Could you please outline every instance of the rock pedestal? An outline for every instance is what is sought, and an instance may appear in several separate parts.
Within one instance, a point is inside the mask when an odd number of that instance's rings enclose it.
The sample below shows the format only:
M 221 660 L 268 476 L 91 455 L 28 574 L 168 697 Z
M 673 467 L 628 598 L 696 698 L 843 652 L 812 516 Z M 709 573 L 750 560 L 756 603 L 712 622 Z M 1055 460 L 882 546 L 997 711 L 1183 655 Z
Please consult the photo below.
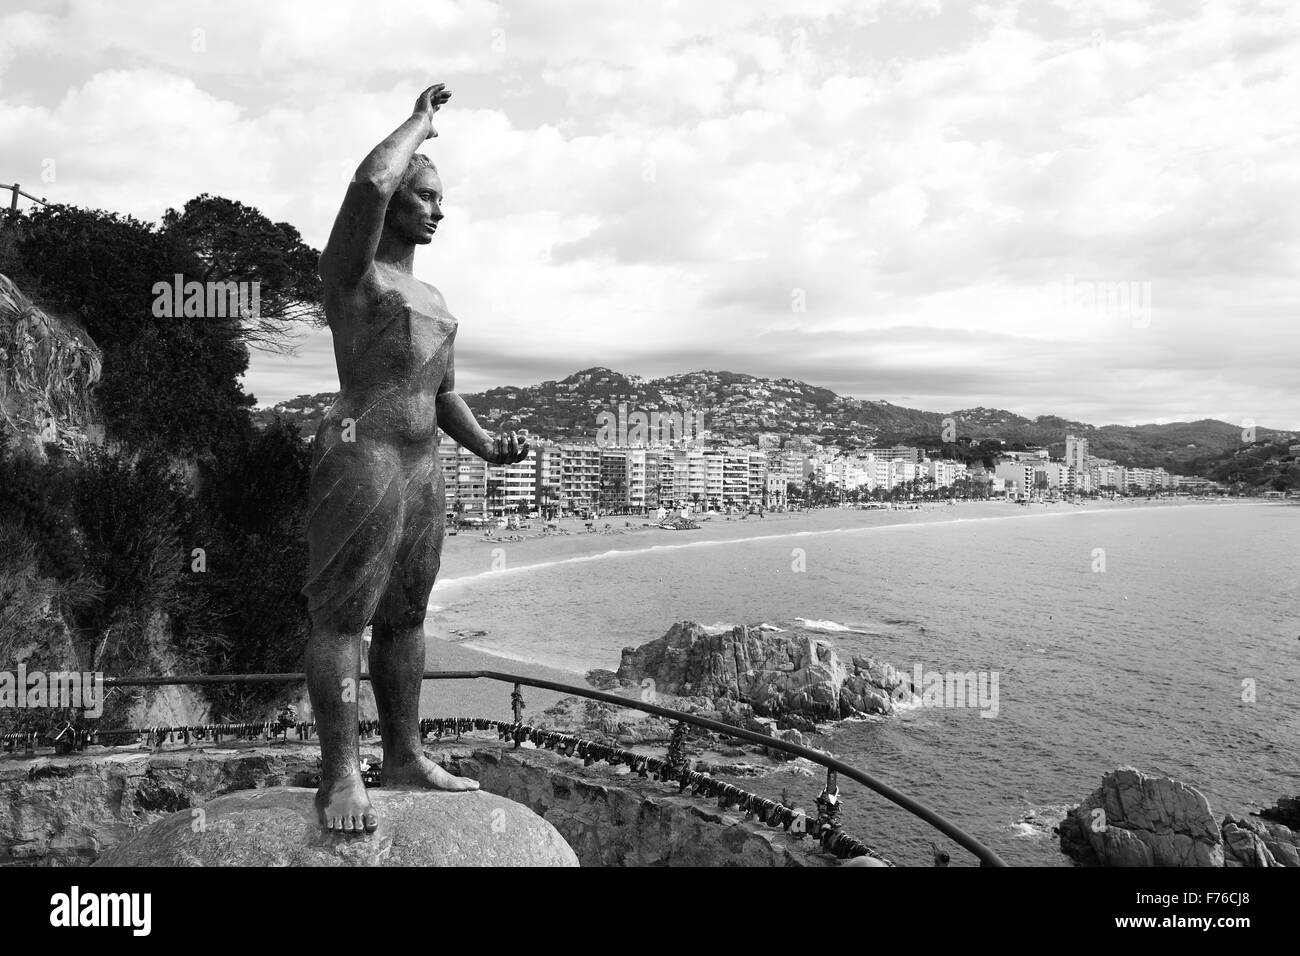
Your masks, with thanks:
M 381 822 L 375 833 L 358 836 L 328 834 L 319 826 L 313 801 L 315 790 L 297 787 L 277 787 L 233 793 L 211 800 L 202 807 L 180 811 L 156 823 L 104 854 L 95 866 L 440 866 L 579 866 L 575 853 L 552 825 L 521 804 L 486 792 L 454 793 L 374 789 L 368 793 Z

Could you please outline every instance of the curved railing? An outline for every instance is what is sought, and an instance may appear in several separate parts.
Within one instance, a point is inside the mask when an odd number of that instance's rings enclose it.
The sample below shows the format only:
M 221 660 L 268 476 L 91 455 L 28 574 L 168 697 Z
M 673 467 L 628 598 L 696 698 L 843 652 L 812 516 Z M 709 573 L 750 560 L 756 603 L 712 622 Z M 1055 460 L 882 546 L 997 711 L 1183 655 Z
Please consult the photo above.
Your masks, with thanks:
M 934 810 L 870 774 L 817 750 L 700 716 L 679 711 L 642 700 L 544 679 L 490 670 L 424 671 L 424 680 L 457 680 L 486 679 L 515 684 L 513 697 L 515 722 L 521 724 L 519 687 L 523 685 L 601 701 L 645 712 L 804 758 L 825 768 L 830 772 L 854 780 L 925 822 L 973 854 L 986 866 L 1006 866 L 1005 862 L 991 849 Z M 150 686 L 298 682 L 306 679 L 301 672 L 252 675 L 187 675 L 167 677 L 104 677 L 104 687 Z M 363 680 L 369 680 L 369 674 L 361 674 Z

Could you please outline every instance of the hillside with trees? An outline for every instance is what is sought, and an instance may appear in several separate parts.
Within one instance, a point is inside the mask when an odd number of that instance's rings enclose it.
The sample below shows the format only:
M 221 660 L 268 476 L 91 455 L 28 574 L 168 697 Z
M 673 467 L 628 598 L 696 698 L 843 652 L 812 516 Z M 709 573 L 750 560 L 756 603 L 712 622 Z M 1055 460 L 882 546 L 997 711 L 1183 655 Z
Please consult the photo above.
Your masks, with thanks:
M 755 444 L 766 435 L 784 444 L 831 447 L 850 452 L 874 446 L 917 445 L 949 458 L 991 462 L 998 452 L 1042 448 L 1060 458 L 1068 433 L 1088 440 L 1090 454 L 1133 467 L 1163 467 L 1172 473 L 1212 475 L 1222 460 L 1249 446 L 1241 427 L 1214 420 L 1131 426 L 1099 426 L 1050 415 L 1028 418 L 1006 410 L 977 407 L 948 412 L 931 412 L 846 396 L 790 378 L 771 379 L 740 373 L 703 370 L 648 380 L 596 366 L 556 380 L 528 386 L 502 386 L 462 396 L 486 426 L 522 428 L 547 440 L 591 439 L 596 433 L 598 414 L 626 404 L 628 409 L 690 414 L 701 410 L 710 437 L 741 444 Z M 299 397 L 253 414 L 258 423 L 280 416 L 311 436 L 333 400 L 334 392 Z M 1294 433 L 1258 427 L 1255 437 L 1264 442 L 1294 440 Z M 945 425 L 951 420 L 954 434 L 945 437 Z
M 0 218 L 0 395 L 5 413 L 0 424 L 0 653 L 54 669 L 134 673 L 298 670 L 308 623 L 301 589 L 307 564 L 302 529 L 310 455 L 292 426 L 264 422 L 256 429 L 249 413 L 255 401 L 240 385 L 252 348 L 285 351 L 299 328 L 322 319 L 317 256 L 293 228 L 234 200 L 203 195 L 152 224 L 111 212 L 57 205 Z M 260 283 L 257 314 L 157 315 L 155 285 L 179 274 L 187 280 Z M 215 688 L 196 704 L 215 720 L 258 717 L 293 688 Z M 109 697 L 104 716 L 109 723 L 138 718 L 149 703 L 120 690 Z M 7 727 L 50 717 L 21 709 L 2 715 Z

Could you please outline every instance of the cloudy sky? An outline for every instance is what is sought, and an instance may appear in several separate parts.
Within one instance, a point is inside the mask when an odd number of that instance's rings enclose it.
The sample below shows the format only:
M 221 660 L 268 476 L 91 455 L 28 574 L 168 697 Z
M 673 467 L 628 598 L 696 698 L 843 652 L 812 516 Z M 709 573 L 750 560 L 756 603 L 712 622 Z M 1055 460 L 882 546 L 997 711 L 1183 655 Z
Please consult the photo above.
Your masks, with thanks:
M 444 81 L 454 93 L 424 151 L 439 165 L 447 192 L 443 227 L 416 256 L 416 275 L 440 287 L 458 320 L 458 386 L 464 391 L 557 378 L 595 364 L 646 376 L 710 368 L 798 378 L 848 394 L 940 411 L 982 405 L 1110 424 L 1208 417 L 1300 429 L 1300 285 L 1300 6 L 1289 0 L 1006 0 L 781 0 L 490 2 L 484 0 L 159 2 L 7 0 L 0 10 L 0 178 L 52 199 L 154 218 L 203 191 L 233 197 L 298 226 L 310 245 L 322 246 L 348 179 L 366 152 L 406 117 L 423 86 Z M 262 403 L 338 387 L 327 332 L 309 333 L 293 357 L 255 355 L 246 385 Z

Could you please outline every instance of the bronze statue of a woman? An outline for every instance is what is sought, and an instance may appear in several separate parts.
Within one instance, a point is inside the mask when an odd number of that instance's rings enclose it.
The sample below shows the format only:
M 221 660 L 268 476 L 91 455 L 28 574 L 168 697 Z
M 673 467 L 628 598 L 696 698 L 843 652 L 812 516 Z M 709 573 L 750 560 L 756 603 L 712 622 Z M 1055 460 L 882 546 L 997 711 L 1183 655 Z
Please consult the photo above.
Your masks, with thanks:
M 321 742 L 323 767 L 316 803 L 322 825 L 333 832 L 373 832 L 378 822 L 363 785 L 359 761 L 357 694 L 363 630 L 372 625 L 369 666 L 382 731 L 384 785 L 458 791 L 478 789 L 474 780 L 452 776 L 422 753 L 418 711 L 425 657 L 424 617 L 440 561 L 445 519 L 444 491 L 437 449 L 439 428 L 490 464 L 511 464 L 525 459 L 529 449 L 516 433 L 487 434 L 454 389 L 454 342 L 457 325 L 438 290 L 412 275 L 414 246 L 430 242 L 441 219 L 442 184 L 432 163 L 415 150 L 435 133 L 431 118 L 451 94 L 439 83 L 421 93 L 411 116 L 368 154 L 350 183 L 319 264 L 340 383 L 339 395 L 315 437 L 307 528 L 309 567 L 305 589 L 312 627 L 306 658 L 308 688 Z

